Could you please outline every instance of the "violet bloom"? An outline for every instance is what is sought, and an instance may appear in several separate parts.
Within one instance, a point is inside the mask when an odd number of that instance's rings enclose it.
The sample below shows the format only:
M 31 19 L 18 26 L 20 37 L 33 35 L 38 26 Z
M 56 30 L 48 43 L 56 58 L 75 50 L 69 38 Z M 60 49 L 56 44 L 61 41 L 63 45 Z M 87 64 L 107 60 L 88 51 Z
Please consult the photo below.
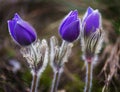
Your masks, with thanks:
M 97 10 L 99 9 L 94 10 L 90 7 L 89 6 L 83 18 L 81 27 L 82 27 L 81 35 L 81 39 L 82 51 L 84 52 L 85 56 L 85 57 L 90 58 L 94 56 L 99 53 L 100 49 L 101 49 L 101 45 L 103 41 L 103 35 L 102 28 L 101 19 L 101 15 L 99 11 Z
M 59 28 L 59 31 L 60 35 L 62 38 L 63 39 L 68 42 L 72 42 L 78 38 L 80 31 L 80 19 L 78 17 L 78 11 L 76 10 L 72 11 L 63 19 L 63 20 Z
M 37 36 L 34 28 L 27 22 L 23 20 L 22 21 L 22 17 L 21 19 L 20 17 L 17 13 L 13 16 L 15 17 L 11 20 L 8 20 L 8 26 L 9 32 L 14 41 L 18 44 L 22 46 L 27 46 L 34 42 L 37 38 Z
M 82 26 L 81 37 L 81 42 L 83 54 L 83 58 L 85 62 L 86 66 L 86 82 L 84 92 L 91 92 L 92 83 L 92 79 L 93 65 L 96 61 L 97 59 L 97 55 L 99 52 L 102 46 L 103 38 L 103 34 L 101 20 L 101 15 L 99 11 L 98 10 L 94 10 L 90 7 L 89 7 L 86 12 L 84 16 L 82 21 L 82 25 L 80 26 Z
M 82 25 L 82 26 L 84 33 L 85 36 L 89 36 L 96 31 L 96 30 L 101 28 L 101 15 L 98 10 L 94 10 L 90 7 L 89 7 L 86 12 L 83 18 Z

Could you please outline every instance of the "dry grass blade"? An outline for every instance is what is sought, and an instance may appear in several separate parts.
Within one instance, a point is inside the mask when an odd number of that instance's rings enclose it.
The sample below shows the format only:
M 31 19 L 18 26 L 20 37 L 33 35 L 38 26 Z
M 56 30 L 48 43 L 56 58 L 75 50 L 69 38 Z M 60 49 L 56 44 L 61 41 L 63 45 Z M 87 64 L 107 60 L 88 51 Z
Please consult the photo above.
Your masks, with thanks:
M 105 79 L 105 84 L 103 88 L 103 91 L 101 92 L 108 92 L 108 88 L 110 83 L 114 83 L 112 81 L 113 77 L 117 77 L 119 74 L 118 75 L 118 71 L 120 68 L 120 38 L 118 38 L 115 45 L 113 47 L 108 58 L 107 59 L 103 68 L 100 74 L 100 76 L 103 72 L 104 73 Z

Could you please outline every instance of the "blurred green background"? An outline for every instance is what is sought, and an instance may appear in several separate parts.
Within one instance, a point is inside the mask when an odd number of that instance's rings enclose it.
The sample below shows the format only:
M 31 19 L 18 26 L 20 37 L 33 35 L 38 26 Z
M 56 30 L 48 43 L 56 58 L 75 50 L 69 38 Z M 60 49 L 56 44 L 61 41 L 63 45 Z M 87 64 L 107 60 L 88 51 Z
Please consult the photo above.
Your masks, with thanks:
M 25 60 L 20 53 L 20 47 L 15 44 L 12 40 L 9 34 L 7 26 L 7 20 L 11 19 L 13 17 L 14 13 L 18 13 L 22 18 L 32 24 L 33 26 L 36 30 L 39 38 L 41 39 L 46 38 L 49 42 L 49 38 L 54 35 L 59 39 L 59 40 L 61 44 L 61 39 L 58 33 L 58 28 L 61 21 L 64 17 L 69 11 L 77 9 L 79 12 L 80 19 L 83 16 L 87 8 L 90 6 L 94 9 L 99 9 L 102 15 L 102 21 L 103 27 L 105 34 L 104 42 L 102 51 L 99 55 L 98 61 L 94 68 L 93 77 L 93 83 L 92 92 L 102 92 L 102 89 L 107 82 L 107 79 L 110 74 L 111 78 L 109 82 L 108 89 L 106 92 L 120 92 L 120 5 L 119 0 L 0 0 L 0 92 L 29 92 L 32 79 L 32 76 L 28 67 Z M 66 63 L 65 70 L 61 77 L 58 89 L 58 92 L 83 92 L 85 83 L 85 68 L 84 63 L 82 59 L 82 54 L 80 45 L 80 41 L 79 40 L 74 43 L 74 45 L 73 50 L 68 62 Z M 37 92 L 50 92 L 51 85 L 53 76 L 53 72 L 50 66 L 48 65 L 40 80 L 40 83 L 38 87 L 39 91 Z M 105 68 L 105 70 L 101 74 L 101 71 Z M 116 61 L 115 56 L 119 58 Z M 105 66 L 103 65 L 107 65 L 106 69 Z M 108 61 L 108 60 L 109 58 L 112 58 Z M 112 62 L 115 61 L 114 63 Z

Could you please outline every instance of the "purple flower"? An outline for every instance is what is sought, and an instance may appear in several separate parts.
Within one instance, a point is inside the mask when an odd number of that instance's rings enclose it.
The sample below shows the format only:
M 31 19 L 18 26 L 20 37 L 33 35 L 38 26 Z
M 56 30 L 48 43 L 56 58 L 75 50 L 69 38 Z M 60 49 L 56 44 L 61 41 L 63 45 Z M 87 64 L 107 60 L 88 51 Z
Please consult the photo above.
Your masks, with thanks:
M 80 31 L 80 19 L 78 17 L 78 11 L 76 10 L 72 11 L 71 11 L 63 20 L 59 28 L 59 32 L 61 37 L 62 37 L 62 39 L 66 40 L 64 41 L 72 42 L 78 38 Z
M 94 10 L 90 7 L 89 7 L 86 12 L 83 18 L 81 28 L 82 29 L 81 34 L 81 40 L 82 50 L 85 56 L 85 58 L 90 59 L 94 57 L 94 56 L 98 54 L 101 48 L 103 40 L 103 34 L 101 20 L 101 15 L 99 11 L 98 10 Z
M 89 7 L 86 12 L 83 18 L 82 22 L 82 26 L 84 33 L 85 36 L 89 36 L 98 29 L 102 28 L 101 27 L 101 15 L 98 10 L 94 10 L 90 7 Z
M 19 15 L 17 13 L 13 16 L 15 17 L 11 20 L 8 20 L 8 26 L 9 32 L 14 41 L 18 44 L 22 46 L 27 46 L 34 42 L 37 38 L 37 36 L 34 28 L 27 22 L 21 19 Z

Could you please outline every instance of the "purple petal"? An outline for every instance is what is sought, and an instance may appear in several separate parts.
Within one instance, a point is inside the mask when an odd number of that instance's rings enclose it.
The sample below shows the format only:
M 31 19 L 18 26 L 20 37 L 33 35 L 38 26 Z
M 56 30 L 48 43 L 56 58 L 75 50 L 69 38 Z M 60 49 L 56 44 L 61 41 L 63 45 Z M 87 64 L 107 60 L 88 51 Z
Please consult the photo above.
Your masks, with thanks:
M 20 16 L 16 13 L 15 14 L 13 20 L 19 21 L 17 20 L 22 20 Z
M 65 23 L 68 17 L 71 15 L 72 11 L 70 11 L 67 16 L 63 19 L 59 27 L 59 30 L 61 30 L 61 29 Z
M 17 24 L 29 32 L 29 33 L 37 38 L 37 35 L 35 30 L 28 22 L 21 20 L 16 22 L 18 23 Z
M 60 31 L 60 33 L 61 35 L 63 31 L 68 25 L 77 20 L 76 16 L 72 15 L 73 16 L 68 17 L 64 24 L 65 25 L 62 25 L 59 31 Z
M 15 33 L 14 33 L 16 37 L 16 40 L 20 45 L 24 46 L 29 45 L 36 40 L 36 36 L 32 31 L 28 30 L 23 27 L 19 25 L 16 25 L 15 29 Z
M 88 7 L 87 12 L 88 17 L 94 10 L 90 7 Z
M 79 11 L 75 10 L 70 14 L 70 16 L 75 15 L 73 16 L 78 16 L 78 12 Z
M 82 23 L 84 27 L 84 23 L 89 15 L 94 11 L 91 7 L 88 7 L 88 8 L 84 16 L 83 17 L 83 22 Z
M 90 15 L 88 17 L 85 22 L 84 31 L 85 29 L 85 34 L 87 35 L 88 33 L 88 35 L 92 33 L 90 32 L 95 32 L 97 28 L 100 28 L 101 24 L 101 15 L 100 14 L 97 10 L 95 11 Z
M 64 26 L 65 27 L 69 24 L 78 19 L 78 11 L 76 10 L 69 12 L 69 14 L 65 17 L 61 23 L 59 29 L 61 35 L 62 30 L 64 30 Z
M 63 32 L 61 36 L 62 36 L 63 39 L 69 42 L 71 42 L 77 39 L 79 35 L 80 31 L 80 26 L 79 28 L 80 24 L 79 22 L 81 21 L 78 20 L 76 21 L 75 21 L 66 27 Z
M 16 21 L 10 20 L 8 22 L 8 29 L 10 34 L 14 41 L 16 40 L 16 37 L 14 33 L 14 28 L 16 24 Z

